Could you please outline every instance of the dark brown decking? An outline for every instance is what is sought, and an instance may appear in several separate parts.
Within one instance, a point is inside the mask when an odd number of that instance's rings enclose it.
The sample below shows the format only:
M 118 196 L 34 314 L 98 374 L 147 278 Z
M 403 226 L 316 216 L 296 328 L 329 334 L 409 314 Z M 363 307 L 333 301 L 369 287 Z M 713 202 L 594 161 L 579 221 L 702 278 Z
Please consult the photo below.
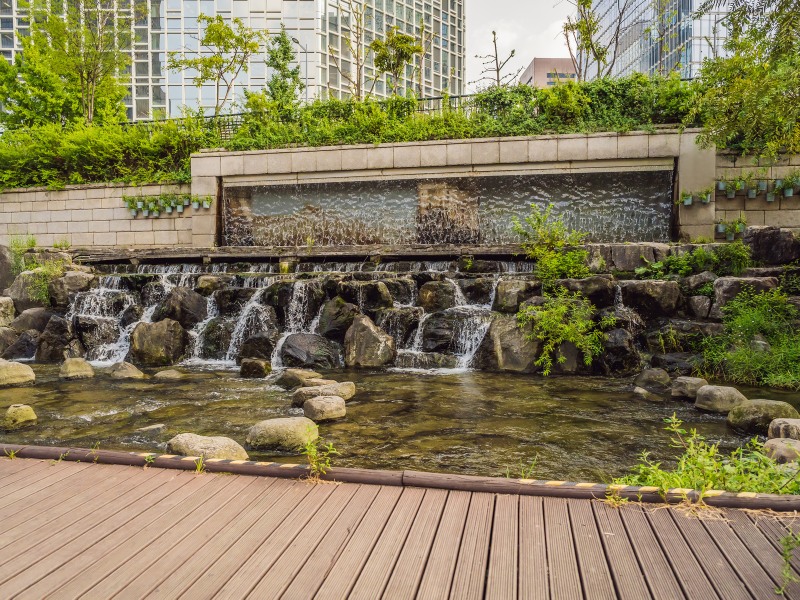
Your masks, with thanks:
M 667 505 L 627 504 L 617 508 L 603 501 L 349 483 L 320 483 L 240 475 L 196 474 L 180 470 L 83 463 L 0 458 L 0 598 L 259 598 L 420 598 L 577 599 L 776 598 L 775 589 L 782 581 L 781 539 L 794 524 L 794 514 L 760 513 L 735 509 L 717 509 L 698 519 Z M 791 584 L 785 597 L 800 600 L 800 584 Z M 793 560 L 794 575 L 800 576 L 800 561 Z

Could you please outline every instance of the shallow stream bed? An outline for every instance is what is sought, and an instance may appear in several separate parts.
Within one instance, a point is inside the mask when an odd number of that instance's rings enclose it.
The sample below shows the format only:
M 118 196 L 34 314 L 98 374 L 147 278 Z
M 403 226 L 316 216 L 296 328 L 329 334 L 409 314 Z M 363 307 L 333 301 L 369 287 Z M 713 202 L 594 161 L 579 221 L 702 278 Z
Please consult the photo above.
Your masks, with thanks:
M 674 453 L 662 420 L 674 414 L 728 451 L 748 440 L 727 428 L 724 416 L 701 413 L 684 401 L 644 402 L 633 397 L 627 380 L 570 377 L 548 378 L 477 372 L 434 373 L 382 372 L 336 372 L 330 378 L 356 381 L 357 395 L 348 403 L 346 420 L 320 424 L 321 437 L 339 450 L 336 466 L 390 469 L 408 469 L 481 475 L 518 475 L 521 467 L 536 459 L 531 478 L 602 481 L 626 473 L 645 449 L 657 460 L 668 460 Z M 249 427 L 260 420 L 303 413 L 290 407 L 289 393 L 261 380 L 239 379 L 237 371 L 187 370 L 185 379 L 177 381 L 114 381 L 100 368 L 95 379 L 71 382 L 59 381 L 57 367 L 32 365 L 37 375 L 36 387 L 0 389 L 0 411 L 14 403 L 32 404 L 40 419 L 36 427 L 12 433 L 0 433 L 0 440 L 10 443 L 94 447 L 111 450 L 163 451 L 167 440 L 179 432 L 229 436 L 243 444 Z M 779 399 L 800 405 L 793 394 L 742 389 L 748 397 Z M 304 458 L 250 451 L 251 459 L 301 463 Z M 155 436 L 136 433 L 136 428 L 165 423 L 166 431 Z

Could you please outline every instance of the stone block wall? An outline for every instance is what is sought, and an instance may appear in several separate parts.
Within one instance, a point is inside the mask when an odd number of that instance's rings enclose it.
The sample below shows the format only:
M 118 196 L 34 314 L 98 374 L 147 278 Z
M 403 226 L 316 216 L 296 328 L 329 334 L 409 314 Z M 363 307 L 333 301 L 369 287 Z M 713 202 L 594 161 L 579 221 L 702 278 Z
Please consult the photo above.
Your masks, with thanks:
M 123 202 L 123 196 L 138 196 L 149 197 L 170 193 L 185 194 L 193 191 L 189 185 L 148 185 L 135 187 L 111 184 L 100 184 L 85 186 L 70 186 L 65 190 L 19 189 L 0 194 L 0 244 L 6 245 L 12 237 L 33 235 L 40 246 L 51 246 L 56 243 L 67 242 L 74 248 L 116 247 L 133 248 L 213 246 L 213 238 L 209 240 L 206 232 L 216 230 L 208 224 L 216 224 L 216 201 L 210 210 L 200 209 L 194 212 L 191 206 L 187 207 L 182 215 L 175 213 L 169 215 L 162 213 L 159 218 L 145 218 L 140 214 L 134 219 Z M 204 193 L 216 197 L 216 189 Z

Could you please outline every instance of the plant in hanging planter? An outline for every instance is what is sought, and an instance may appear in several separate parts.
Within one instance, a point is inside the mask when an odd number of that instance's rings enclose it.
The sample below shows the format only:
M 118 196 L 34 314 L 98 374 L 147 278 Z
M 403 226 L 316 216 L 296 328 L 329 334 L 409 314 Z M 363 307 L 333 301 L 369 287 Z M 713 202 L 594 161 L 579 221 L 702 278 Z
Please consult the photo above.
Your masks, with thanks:
M 177 198 L 175 194 L 169 194 L 162 197 L 162 204 L 166 213 L 171 214 L 175 208 L 176 202 L 176 198 Z
M 794 170 L 784 178 L 782 183 L 782 187 L 784 198 L 793 197 L 797 188 L 800 187 L 800 171 Z
M 691 192 L 682 191 L 678 200 L 676 204 L 682 204 L 685 206 L 691 206 L 693 202 L 693 196 Z
M 185 207 L 190 205 L 191 203 L 192 198 L 190 194 L 183 194 L 181 198 L 182 202 L 182 205 Z
M 178 214 L 182 214 L 184 211 L 184 206 L 183 201 L 181 201 L 177 203 L 175 207 L 176 211 Z
M 722 234 L 726 232 L 728 225 L 725 221 L 719 220 L 716 224 L 716 232 Z
M 776 190 L 776 191 L 767 192 L 766 195 L 766 201 L 769 202 L 774 202 L 776 198 L 776 194 L 780 190 Z
M 123 200 L 125 203 L 131 214 L 131 216 L 135 218 L 137 215 L 139 208 L 137 204 L 138 202 L 136 197 L 130 196 L 123 196 Z
M 157 218 L 160 213 L 160 208 L 157 199 L 151 199 L 147 201 L 147 206 L 148 214 L 153 218 Z
M 210 209 L 210 208 L 212 204 L 213 200 L 211 196 L 204 196 L 202 200 L 203 208 L 206 209 Z
M 743 173 L 739 180 L 741 183 L 743 189 L 746 190 L 746 194 L 749 199 L 755 199 L 757 195 L 758 191 L 756 185 L 755 173 L 750 172 L 746 172 L 748 173 Z
M 729 199 L 734 199 L 738 190 L 742 189 L 742 181 L 738 178 L 726 180 L 726 197 Z
M 718 191 L 726 191 L 727 185 L 727 181 L 725 180 L 719 180 L 717 183 L 717 187 Z
M 736 231 L 734 229 L 728 228 L 725 233 L 726 239 L 727 241 L 731 242 L 735 240 Z
M 735 229 L 736 233 L 742 233 L 745 231 L 747 224 L 744 214 L 740 212 L 739 216 L 732 224 Z
M 700 191 L 698 195 L 699 195 L 700 201 L 704 204 L 709 204 L 712 200 L 714 196 L 714 187 L 709 187 Z
M 195 195 L 191 197 L 191 205 L 194 210 L 198 210 L 200 206 L 200 201 L 201 203 L 199 196 Z

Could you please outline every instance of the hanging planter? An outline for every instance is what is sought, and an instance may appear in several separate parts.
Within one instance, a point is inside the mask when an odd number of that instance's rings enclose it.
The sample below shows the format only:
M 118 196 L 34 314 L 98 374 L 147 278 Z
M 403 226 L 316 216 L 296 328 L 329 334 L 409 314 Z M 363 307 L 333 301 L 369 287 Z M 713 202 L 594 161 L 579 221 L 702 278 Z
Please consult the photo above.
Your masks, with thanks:
M 165 208 L 165 212 L 168 214 L 172 214 L 173 210 L 173 208 L 171 205 L 167 205 Z
M 726 233 L 726 240 L 730 242 L 734 241 L 736 232 L 732 230 L 728 230 Z
M 736 224 L 736 228 L 735 229 L 737 233 L 741 233 L 745 231 L 746 227 L 746 223 L 741 222 Z
M 717 183 L 717 189 L 720 191 L 726 191 L 727 183 L 727 182 L 723 180 L 719 180 Z
M 191 196 L 187 195 L 184 195 L 182 205 L 185 207 L 189 206 L 191 203 Z
M 140 210 L 144 209 L 144 201 L 142 200 L 138 200 L 136 203 L 136 208 Z
M 727 228 L 726 224 L 722 223 L 717 223 L 716 225 L 716 229 L 717 233 L 725 233 Z
M 781 189 L 783 186 L 783 179 L 776 179 L 774 185 L 775 185 L 775 189 Z
M 131 208 L 130 210 L 131 216 L 135 218 L 137 216 L 138 212 L 139 211 L 135 208 Z
M 178 214 L 182 214 L 184 211 L 184 204 L 182 203 L 180 203 L 176 206 L 176 210 Z
M 197 200 L 192 199 L 191 205 L 194 210 L 198 210 L 200 205 L 200 202 Z
M 142 213 L 144 217 L 148 217 L 150 213 L 149 209 L 144 209 L 143 208 Z
M 757 196 L 758 191 L 757 188 L 753 187 L 749 187 L 747 190 L 747 198 L 750 199 L 755 199 Z
M 766 192 L 768 188 L 768 181 L 763 179 L 758 181 L 758 186 L 757 188 L 759 193 Z
M 766 201 L 769 202 L 774 202 L 776 198 L 776 194 L 773 192 L 768 192 L 766 195 Z
M 783 189 L 784 197 L 788 198 L 794 196 L 794 187 L 790 184 L 786 184 L 784 188 Z
M 152 218 L 159 218 L 160 216 L 160 211 L 158 210 L 156 210 L 152 212 Z
M 211 198 L 209 197 L 205 197 L 207 198 L 204 198 L 202 203 L 204 209 L 210 209 L 212 202 Z
M 682 201 L 683 205 L 687 206 L 691 206 L 693 202 L 693 196 L 690 194 L 682 194 Z
M 704 204 L 708 204 L 711 202 L 713 195 L 712 193 L 706 193 L 702 195 L 701 196 L 701 202 Z
M 736 196 L 736 188 L 732 186 L 728 186 L 726 189 L 726 195 L 727 199 L 734 199 Z

